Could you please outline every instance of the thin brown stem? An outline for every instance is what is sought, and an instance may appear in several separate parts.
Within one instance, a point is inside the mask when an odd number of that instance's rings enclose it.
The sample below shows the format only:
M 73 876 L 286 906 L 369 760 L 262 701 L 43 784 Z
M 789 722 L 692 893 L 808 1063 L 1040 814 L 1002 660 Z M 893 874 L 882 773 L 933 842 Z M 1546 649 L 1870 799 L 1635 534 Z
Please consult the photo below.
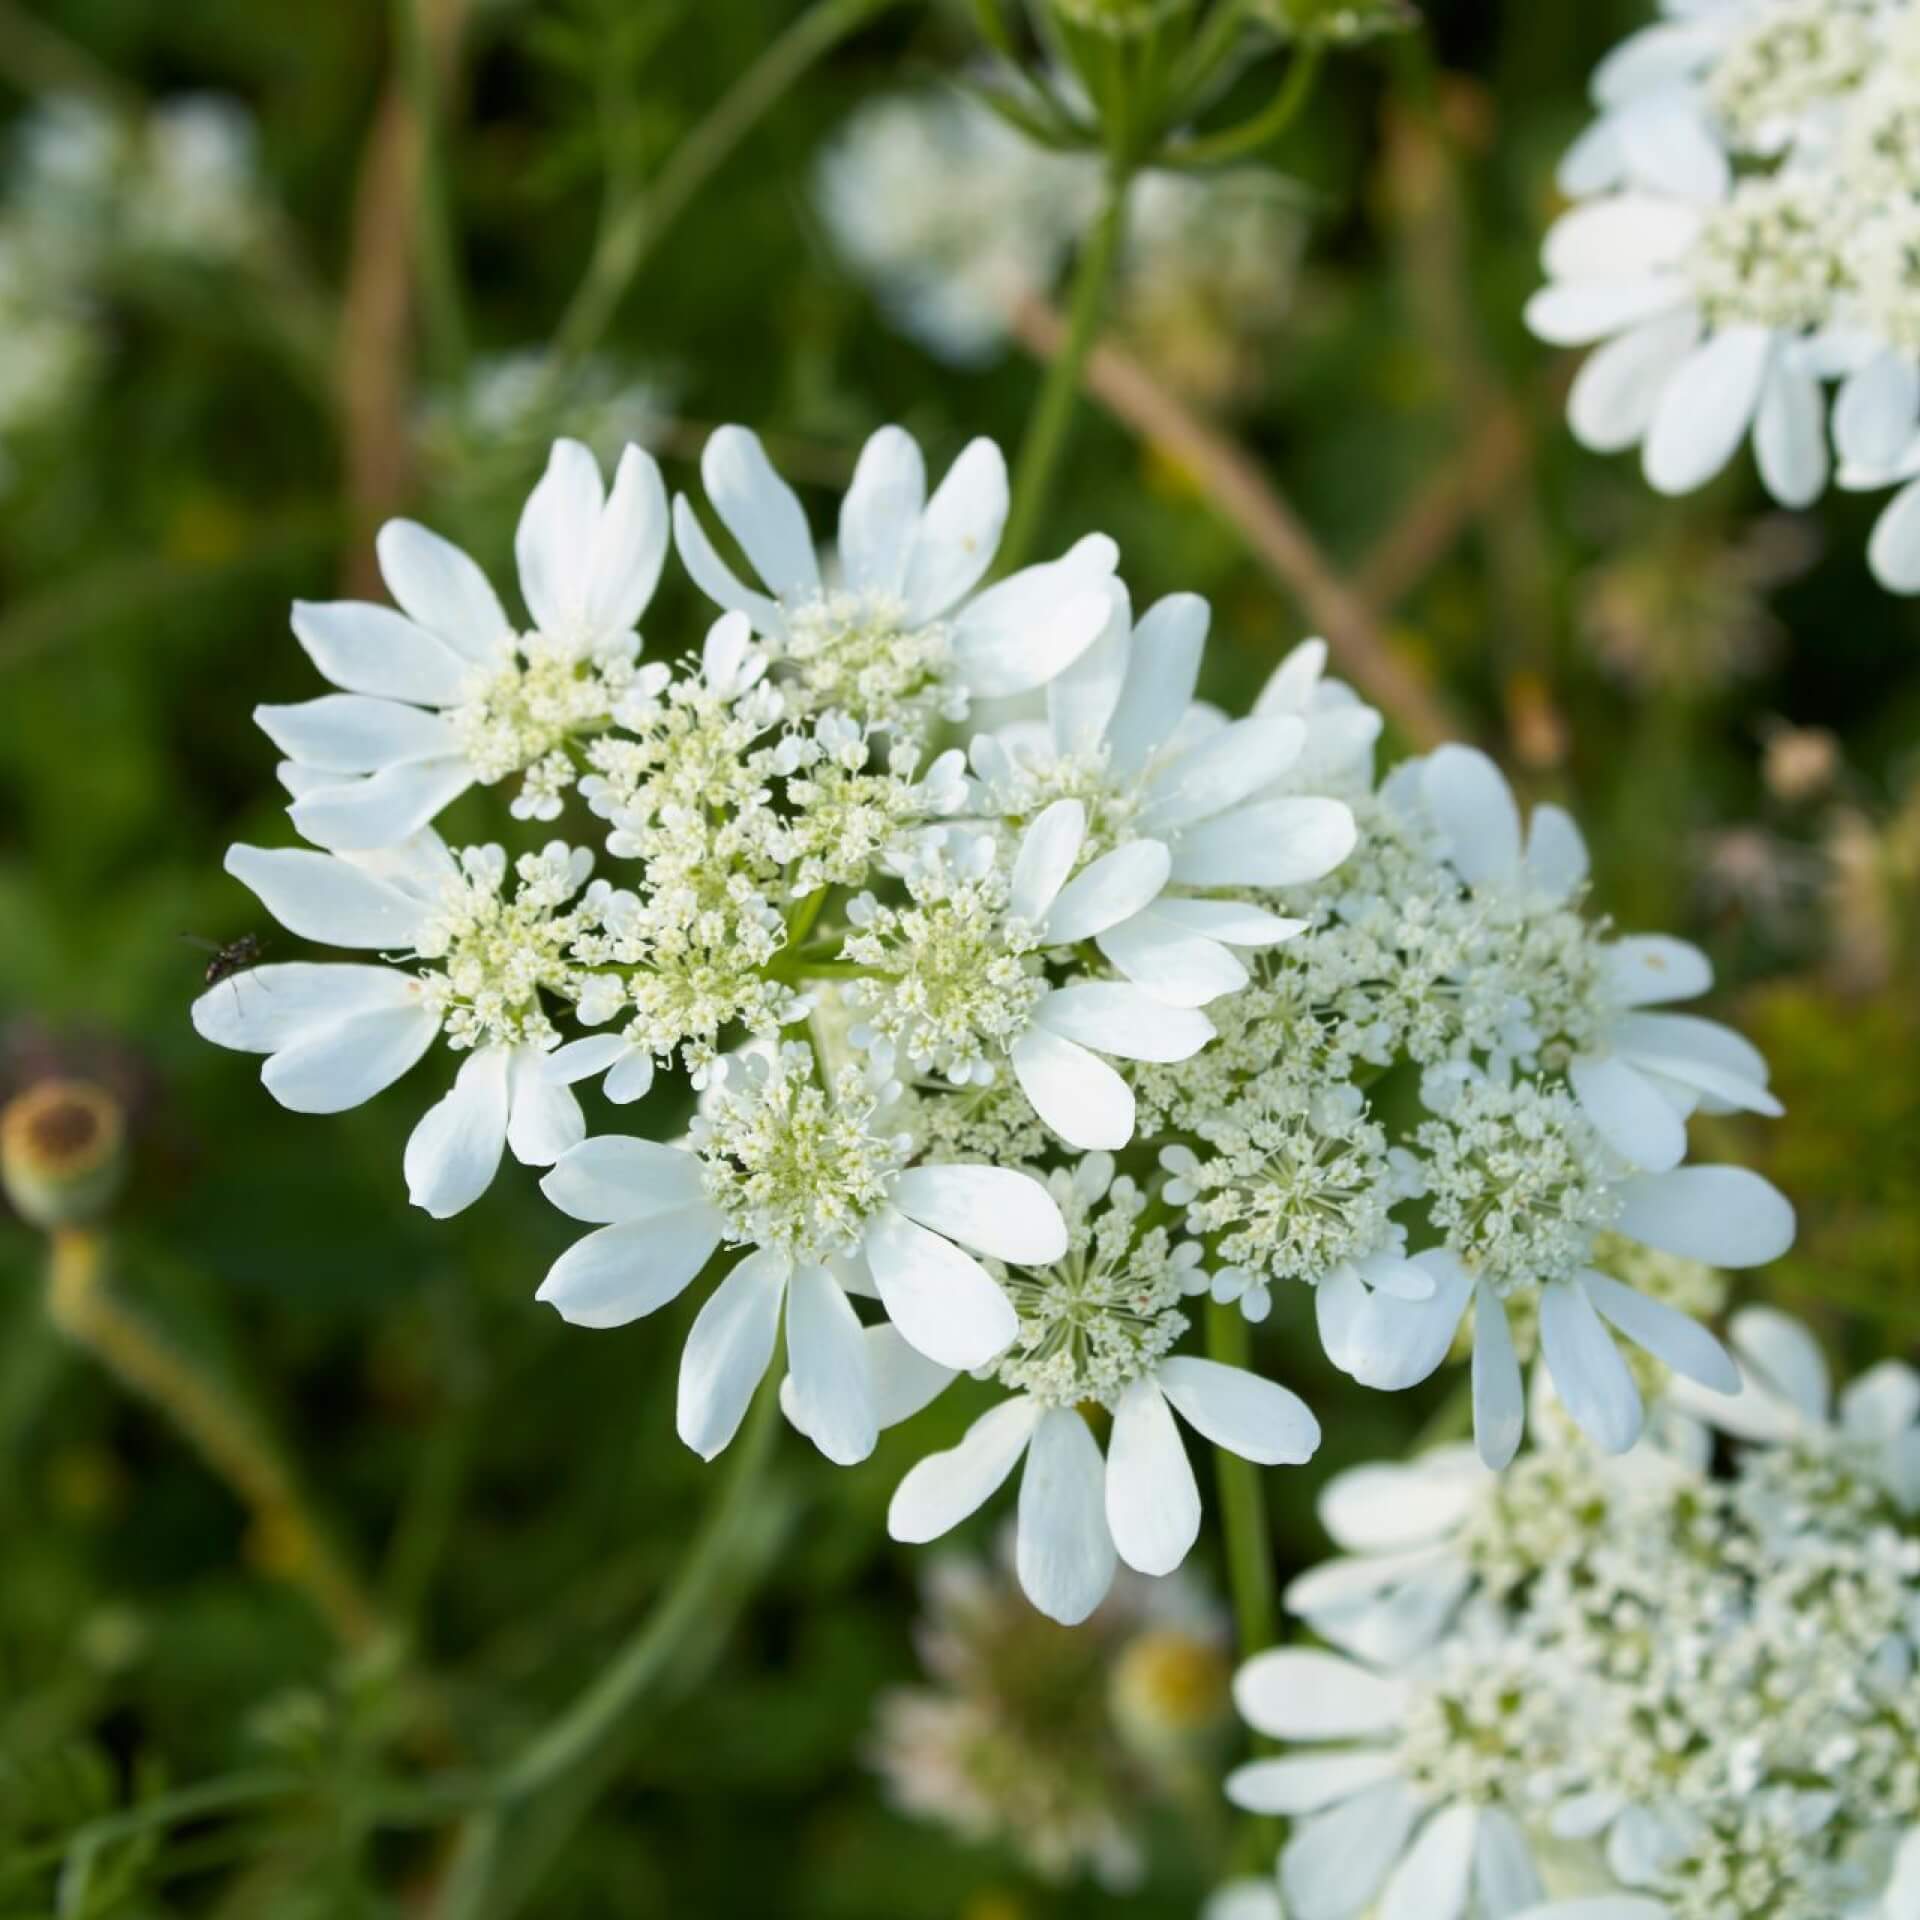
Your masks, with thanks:
M 127 1389 L 162 1412 L 247 1507 L 277 1569 L 306 1592 L 341 1645 L 358 1649 L 372 1642 L 383 1630 L 378 1610 L 361 1582 L 306 1505 L 291 1472 L 248 1413 L 220 1383 L 114 1296 L 107 1281 L 105 1240 L 97 1231 L 74 1227 L 53 1234 L 47 1296 L 48 1315 L 63 1335 L 94 1358 Z
M 1086 389 L 1113 417 L 1167 454 L 1192 476 L 1211 505 L 1239 531 L 1256 557 L 1323 631 L 1336 667 L 1422 750 L 1464 735 L 1467 730 L 1442 693 L 1396 651 L 1364 599 L 1338 574 L 1297 515 L 1246 449 L 1191 409 L 1121 347 L 1105 341 L 1093 349 L 1084 372 Z M 1032 354 L 1050 359 L 1066 337 L 1061 317 L 1041 301 L 1028 298 L 1013 315 L 1016 335 Z

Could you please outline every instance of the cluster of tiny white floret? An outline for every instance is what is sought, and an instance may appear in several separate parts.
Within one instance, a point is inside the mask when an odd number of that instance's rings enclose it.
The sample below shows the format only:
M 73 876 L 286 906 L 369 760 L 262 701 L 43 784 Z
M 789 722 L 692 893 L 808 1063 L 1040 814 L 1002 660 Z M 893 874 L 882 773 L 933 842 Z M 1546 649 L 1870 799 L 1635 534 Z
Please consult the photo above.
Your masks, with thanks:
M 1686 492 L 1719 471 L 1750 431 L 1762 478 L 1783 505 L 1807 506 L 1835 473 L 1843 488 L 1897 487 L 1868 548 L 1875 574 L 1894 591 L 1920 591 L 1920 501 L 1909 487 L 1920 446 L 1920 18 L 1909 0 L 1731 0 L 1711 8 L 1664 0 L 1665 19 L 1622 42 L 1593 78 L 1599 117 L 1564 158 L 1560 184 L 1579 203 L 1548 236 L 1548 285 L 1529 310 L 1536 332 L 1563 345 L 1602 342 L 1577 379 L 1568 410 L 1576 435 L 1602 451 L 1643 442 L 1647 478 L 1663 492 Z
M 294 631 L 339 694 L 262 710 L 307 848 L 234 848 L 228 865 L 296 936 L 360 951 L 359 965 L 271 965 L 223 982 L 195 1007 L 210 1039 L 267 1055 L 266 1085 L 290 1107 L 328 1112 L 370 1097 L 443 1040 L 460 1068 L 406 1147 L 409 1192 L 436 1217 L 475 1203 L 510 1150 L 589 1231 L 554 1264 L 539 1293 L 572 1322 L 608 1328 L 661 1307 L 716 1264 L 682 1364 L 678 1430 L 707 1457 L 727 1444 L 784 1340 L 790 1417 L 830 1458 L 849 1462 L 961 1374 L 1006 1395 L 959 1448 L 913 1469 L 891 1515 L 903 1539 L 951 1526 L 1030 1453 L 1018 1564 L 1035 1602 L 1062 1620 L 1086 1617 L 1121 1563 L 1156 1574 L 1180 1563 L 1199 1525 L 1199 1500 L 1177 1421 L 1265 1466 L 1308 1458 L 1319 1426 L 1290 1389 L 1189 1353 L 1198 1318 L 1310 1312 L 1333 1362 L 1371 1386 L 1406 1387 L 1444 1363 L 1468 1326 L 1487 1459 L 1513 1453 L 1521 1358 L 1537 1348 L 1576 1418 L 1616 1451 L 1638 1432 L 1637 1375 L 1600 1323 L 1712 1382 L 1729 1363 L 1708 1332 L 1662 1295 L 1643 1248 L 1750 1265 L 1783 1247 L 1785 1204 L 1753 1175 L 1681 1166 L 1693 1110 L 1773 1109 L 1762 1061 L 1725 1028 L 1659 1010 L 1710 985 L 1705 957 L 1676 941 L 1623 939 L 1585 912 L 1585 851 L 1566 816 L 1542 807 L 1529 828 L 1485 756 L 1449 748 L 1373 781 L 1378 718 L 1326 675 L 1319 642 L 1295 650 L 1249 715 L 1232 720 L 1197 697 L 1208 608 L 1177 593 L 1136 614 L 1107 539 L 989 585 L 1008 497 L 998 451 L 976 441 L 932 490 L 913 442 L 885 428 L 861 451 L 829 564 L 756 438 L 723 428 L 701 460 L 706 494 L 762 584 L 743 582 L 641 449 L 628 448 L 610 485 L 584 446 L 558 442 L 515 539 L 527 620 L 514 620 L 475 561 L 419 525 L 389 523 L 378 551 L 396 606 L 301 605 Z M 431 821 L 470 788 L 581 828 L 537 850 L 445 845 Z M 723 609 L 694 652 L 645 644 L 638 629 L 674 542 L 690 575 Z M 622 1108 L 647 1100 L 638 1129 L 594 1133 L 582 1086 Z M 1111 1414 L 1109 1455 L 1076 1409 Z
M 1822 1362 L 1808 1335 L 1775 1313 L 1736 1319 L 1747 1388 L 1739 1398 L 1682 1391 L 1662 1411 L 1660 1446 L 1622 1462 L 1599 1457 L 1548 1399 L 1534 1408 L 1540 1443 L 1520 1471 L 1495 1479 L 1452 1449 L 1335 1478 L 1322 1503 L 1329 1528 L 1358 1551 L 1296 1580 L 1289 1604 L 1341 1653 L 1287 1652 L 1257 1658 L 1241 1675 L 1241 1706 L 1262 1731 L 1294 1742 L 1362 1738 L 1368 1759 L 1306 1747 L 1243 1769 L 1228 1790 L 1247 1807 L 1300 1814 L 1279 1864 L 1289 1920 L 1332 1920 L 1424 1883 L 1438 1920 L 1522 1908 L 1547 1920 L 1617 1912 L 1644 1920 L 1901 1920 L 1920 1886 L 1920 1375 L 1887 1362 L 1846 1391 L 1831 1419 Z M 1341 1863 L 1331 1843 L 1366 1813 L 1391 1843 Z M 1740 1442 L 1722 1468 L 1704 1420 L 1723 1422 Z

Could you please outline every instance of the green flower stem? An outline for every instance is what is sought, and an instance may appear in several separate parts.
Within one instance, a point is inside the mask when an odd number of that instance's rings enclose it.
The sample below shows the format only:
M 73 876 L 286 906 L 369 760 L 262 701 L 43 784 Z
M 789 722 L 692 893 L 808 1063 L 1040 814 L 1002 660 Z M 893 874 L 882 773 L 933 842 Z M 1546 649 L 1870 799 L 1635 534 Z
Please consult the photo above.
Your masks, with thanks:
M 1223 1519 L 1230 1590 L 1242 1660 L 1274 1644 L 1278 1637 L 1271 1535 L 1259 1468 L 1222 1448 L 1214 1449 L 1218 1491 Z M 1208 1353 L 1213 1360 L 1231 1366 L 1248 1367 L 1251 1360 L 1251 1332 L 1238 1303 L 1208 1300 L 1206 1311 Z
M 596 1750 L 631 1712 L 673 1669 L 683 1646 L 704 1630 L 713 1611 L 734 1594 L 750 1557 L 745 1550 L 779 1421 L 778 1389 L 783 1367 L 776 1355 L 734 1442 L 728 1483 L 668 1589 L 624 1647 L 575 1702 L 530 1741 L 497 1778 L 497 1793 L 503 1800 L 523 1800 L 551 1784 Z
M 1308 43 L 1295 54 L 1269 106 L 1239 125 L 1210 136 L 1202 136 L 1164 151 L 1159 164 L 1180 168 L 1210 168 L 1238 159 L 1269 145 L 1292 125 L 1309 98 L 1320 67 L 1323 48 L 1317 43 Z
M 244 1503 L 285 1578 L 305 1591 L 342 1646 L 361 1649 L 379 1637 L 384 1628 L 378 1606 L 302 1498 L 296 1479 L 250 1415 L 221 1383 L 114 1297 L 106 1279 L 106 1244 L 99 1232 L 68 1227 L 54 1233 L 46 1296 L 49 1319 L 72 1343 L 90 1354 L 126 1388 L 164 1413 Z
M 1106 204 L 1082 247 L 1071 293 L 1066 335 L 1050 366 L 1024 436 L 1016 464 L 1011 509 L 998 560 L 999 571 L 1011 572 L 1023 565 L 1032 552 L 1055 485 L 1087 360 L 1098 335 L 1123 236 L 1131 172 L 1118 167 L 1110 177 Z
M 582 282 L 556 330 L 553 352 L 554 374 L 564 374 L 597 344 L 638 271 L 658 242 L 741 141 L 807 70 L 841 41 L 899 0 L 819 0 L 775 39 L 680 143 L 655 179 L 607 217 Z

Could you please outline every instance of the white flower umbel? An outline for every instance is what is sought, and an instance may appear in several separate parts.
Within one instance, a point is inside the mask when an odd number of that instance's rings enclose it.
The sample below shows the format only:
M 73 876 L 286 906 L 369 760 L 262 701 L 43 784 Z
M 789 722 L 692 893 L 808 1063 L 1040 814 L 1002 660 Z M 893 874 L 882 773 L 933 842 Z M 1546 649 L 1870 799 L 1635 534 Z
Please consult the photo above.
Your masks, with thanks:
M 854 904 L 846 957 L 874 973 L 845 990 L 859 1021 L 854 1040 L 922 1074 L 935 1071 L 954 1084 L 992 1085 L 1001 1055 L 1039 1117 L 1069 1145 L 1085 1149 L 1122 1147 L 1133 1137 L 1134 1099 L 1124 1079 L 1098 1055 L 1171 1063 L 1191 1057 L 1213 1037 L 1213 1027 L 1196 1009 L 1165 1006 L 1130 982 L 1083 978 L 1046 962 L 1148 910 L 1166 885 L 1170 862 L 1167 846 L 1153 839 L 1132 839 L 1086 862 L 1087 808 L 1077 799 L 1062 799 L 1046 807 L 1021 838 L 1009 866 L 989 833 L 956 832 L 952 850 L 936 840 L 918 850 L 903 871 L 910 904 L 898 911 L 865 898 Z
M 784 1303 L 794 1422 L 831 1458 L 850 1463 L 871 1453 L 885 1396 L 877 1398 L 870 1344 L 847 1297 L 848 1286 L 876 1294 L 896 1330 L 924 1357 L 949 1370 L 987 1365 L 1015 1339 L 1019 1324 L 1005 1293 L 974 1256 L 1043 1263 L 1066 1246 L 1065 1225 L 1047 1189 L 1024 1173 L 987 1167 L 906 1164 L 912 1140 L 888 1129 L 887 1108 L 854 1071 L 823 1087 L 809 1047 L 792 1046 L 737 1062 L 713 1089 L 687 1148 L 614 1135 L 585 1141 L 561 1158 L 542 1186 L 556 1207 L 598 1227 L 555 1262 L 538 1294 L 575 1325 L 618 1327 L 675 1300 L 723 1243 L 751 1248 L 711 1293 L 690 1333 L 682 1361 L 678 1421 L 681 1438 L 708 1459 L 730 1442 L 775 1351 Z
M 1457 1455 L 1355 1469 L 1328 1490 L 1341 1534 L 1363 1555 L 1309 1572 L 1289 1592 L 1319 1631 L 1366 1629 L 1361 1663 L 1310 1651 L 1261 1655 L 1242 1672 L 1238 1697 L 1254 1725 L 1310 1747 L 1242 1769 L 1231 1789 L 1242 1804 L 1299 1818 L 1281 1861 L 1290 1910 L 1329 1919 L 1454 1920 L 1467 1913 L 1517 1920 L 1906 1920 L 1920 1908 L 1920 1530 L 1880 1473 L 1880 1442 L 1912 1414 L 1911 1384 L 1878 1369 L 1843 1394 L 1858 1441 L 1822 1428 L 1826 1365 L 1803 1331 L 1771 1313 L 1745 1325 L 1752 1383 L 1792 1425 L 1717 1456 L 1682 1419 L 1679 1448 L 1625 1464 L 1595 1458 L 1563 1419 L 1538 1416 L 1539 1447 L 1516 1475 L 1479 1474 Z M 1420 1596 L 1418 1553 L 1452 1558 L 1455 1601 L 1438 1612 Z M 1424 1807 L 1428 1824 L 1383 1887 L 1384 1869 Z M 1505 1814 L 1495 1854 L 1482 1855 L 1488 1808 Z M 1441 1801 L 1477 1808 L 1471 1849 L 1464 1815 L 1435 1810 Z
M 439 1036 L 467 1055 L 452 1090 L 424 1116 L 406 1145 L 405 1172 L 412 1202 L 439 1218 L 459 1212 L 486 1192 L 507 1146 L 523 1164 L 550 1165 L 585 1134 L 579 1103 L 548 1069 L 547 1055 L 557 1039 L 549 1007 L 580 992 L 583 979 L 566 951 L 584 922 L 573 902 L 591 867 L 591 855 L 558 842 L 515 863 L 509 891 L 507 858 L 499 847 L 465 848 L 457 857 L 429 829 L 380 854 L 347 856 L 304 849 L 231 848 L 226 865 L 292 933 L 325 945 L 378 952 L 383 964 L 273 964 L 240 973 L 208 989 L 193 1005 L 194 1025 L 204 1037 L 226 1047 L 269 1055 L 261 1079 L 277 1100 L 297 1112 L 332 1113 L 360 1105 L 404 1074 Z
M 1504 1648 L 1488 1640 L 1466 1642 L 1403 1673 L 1381 1672 L 1333 1654 L 1288 1648 L 1256 1655 L 1236 1675 L 1235 1702 L 1254 1729 L 1276 1739 L 1312 1743 L 1314 1751 L 1247 1763 L 1229 1777 L 1228 1796 L 1251 1812 L 1292 1817 L 1296 1824 L 1280 1859 L 1281 1886 L 1293 1920 L 1350 1920 L 1374 1906 L 1381 1920 L 1465 1920 L 1468 1913 L 1511 1916 L 1546 1892 L 1520 1819 L 1557 1760 L 1569 1704 L 1523 1646 Z
M 1780 1103 L 1767 1091 L 1767 1063 L 1748 1042 L 1721 1024 L 1661 1009 L 1711 990 L 1712 965 L 1696 947 L 1664 935 L 1605 939 L 1578 912 L 1590 867 L 1585 843 L 1572 819 L 1556 806 L 1538 807 L 1523 842 L 1520 814 L 1511 789 L 1493 761 L 1476 749 L 1449 745 L 1419 763 L 1418 799 L 1441 835 L 1445 854 L 1498 934 L 1499 947 L 1476 962 L 1506 969 L 1515 1015 L 1501 1038 L 1507 1054 L 1530 1066 L 1544 1061 L 1562 1067 L 1584 1113 L 1610 1147 L 1631 1165 L 1656 1173 L 1677 1166 L 1686 1155 L 1686 1119 L 1693 1111 L 1780 1114 Z
M 703 591 L 721 606 L 747 615 L 798 715 L 843 707 L 876 729 L 916 738 L 939 716 L 960 717 L 969 699 L 1025 693 L 1045 683 L 1088 647 L 1104 626 L 1117 549 L 1104 535 L 1089 535 L 1059 561 L 1032 566 L 977 592 L 994 559 L 1008 511 L 1006 463 L 991 441 L 970 442 L 929 497 L 921 450 L 899 427 L 881 428 L 864 445 L 839 515 L 836 565 L 823 574 L 802 504 L 774 469 L 756 434 L 727 425 L 708 438 L 700 467 L 709 502 L 763 584 L 748 587 L 723 560 L 686 496 L 675 499 L 674 526 L 681 559 Z
M 1075 798 L 1084 806 L 1088 848 L 1099 853 L 1147 836 L 1164 845 L 1170 857 L 1168 885 L 1146 905 L 1097 934 L 1098 949 L 1121 974 L 1170 1006 L 1198 1007 L 1246 985 L 1250 975 L 1238 952 L 1272 947 L 1299 934 L 1304 923 L 1256 908 L 1244 894 L 1317 880 L 1338 866 L 1355 844 L 1353 813 L 1344 801 L 1293 789 L 1289 780 L 1310 752 L 1320 720 L 1274 700 L 1266 711 L 1232 722 L 1193 700 L 1209 619 L 1207 603 L 1189 594 L 1168 595 L 1133 625 L 1124 589 L 1115 588 L 1099 638 L 1048 684 L 1046 723 L 1017 723 L 974 740 L 970 752 L 981 812 L 1013 826 L 1034 820 L 1056 799 Z M 1330 724 L 1337 757 L 1352 741 L 1355 724 L 1344 714 Z
M 1094 1153 L 1050 1181 L 1067 1223 L 1069 1250 L 1056 1265 L 1032 1262 L 1005 1277 L 1018 1328 L 994 1373 L 1015 1394 L 977 1419 L 956 1447 L 923 1460 L 900 1482 L 888 1514 L 893 1537 L 918 1543 L 938 1537 L 979 1509 L 1026 1459 L 1019 1502 L 1016 1563 L 1023 1588 L 1041 1611 L 1070 1625 L 1088 1616 L 1106 1594 L 1119 1560 L 1144 1573 L 1165 1574 L 1180 1566 L 1199 1532 L 1200 1494 L 1174 1416 L 1176 1411 L 1206 1439 L 1260 1465 L 1299 1464 L 1317 1450 L 1320 1427 L 1297 1395 L 1241 1369 L 1170 1352 L 1188 1326 L 1178 1303 L 1204 1282 L 1192 1258 L 1179 1255 L 1162 1226 L 1136 1231 L 1145 1199 L 1131 1179 L 1115 1178 L 1112 1156 Z M 1113 1421 L 1105 1456 L 1081 1408 L 1092 1403 L 1109 1410 Z
M 518 818 L 554 819 L 581 766 L 579 742 L 613 721 L 638 689 L 638 621 L 657 584 L 668 541 L 666 493 L 652 456 L 631 445 L 623 454 L 610 495 L 589 449 L 561 439 L 521 516 L 516 542 L 520 584 L 534 627 L 517 633 L 480 567 L 459 549 L 412 521 L 388 521 L 377 539 L 382 574 L 400 610 L 360 602 L 300 603 L 294 609 L 293 629 L 320 671 L 342 691 L 294 706 L 257 708 L 258 722 L 295 765 L 330 777 L 307 787 L 291 808 L 296 825 L 313 842 L 340 850 L 386 847 L 426 824 L 468 787 L 523 776 L 512 810 Z
M 1602 451 L 1644 442 L 1645 473 L 1659 490 L 1684 493 L 1718 473 L 1750 432 L 1762 479 L 1783 505 L 1806 506 L 1828 479 L 1826 381 L 1839 380 L 1830 420 L 1842 486 L 1899 489 L 1876 525 L 1867 556 L 1876 575 L 1894 591 L 1920 592 L 1920 492 L 1906 484 L 1920 466 L 1920 274 L 1914 267 L 1920 181 L 1920 38 L 1910 6 L 1863 0 L 1727 0 L 1711 6 L 1669 5 L 1670 19 L 1627 39 L 1599 68 L 1593 86 L 1601 117 L 1564 158 L 1559 183 L 1579 204 L 1547 237 L 1548 285 L 1527 310 L 1535 333 L 1563 345 L 1601 343 L 1574 381 L 1568 414 L 1577 438 Z

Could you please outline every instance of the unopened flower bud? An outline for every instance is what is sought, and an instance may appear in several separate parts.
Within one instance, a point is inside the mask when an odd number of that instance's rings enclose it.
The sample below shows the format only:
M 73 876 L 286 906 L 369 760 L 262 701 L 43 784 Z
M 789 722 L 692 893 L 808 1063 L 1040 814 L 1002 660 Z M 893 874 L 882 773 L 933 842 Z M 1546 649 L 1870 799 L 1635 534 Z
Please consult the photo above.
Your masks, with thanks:
M 87 1223 L 105 1211 L 120 1187 L 125 1165 L 125 1125 L 119 1102 L 97 1084 L 78 1079 L 49 1079 L 35 1083 L 0 1110 L 0 1181 L 13 1208 L 30 1224 L 46 1230 Z

